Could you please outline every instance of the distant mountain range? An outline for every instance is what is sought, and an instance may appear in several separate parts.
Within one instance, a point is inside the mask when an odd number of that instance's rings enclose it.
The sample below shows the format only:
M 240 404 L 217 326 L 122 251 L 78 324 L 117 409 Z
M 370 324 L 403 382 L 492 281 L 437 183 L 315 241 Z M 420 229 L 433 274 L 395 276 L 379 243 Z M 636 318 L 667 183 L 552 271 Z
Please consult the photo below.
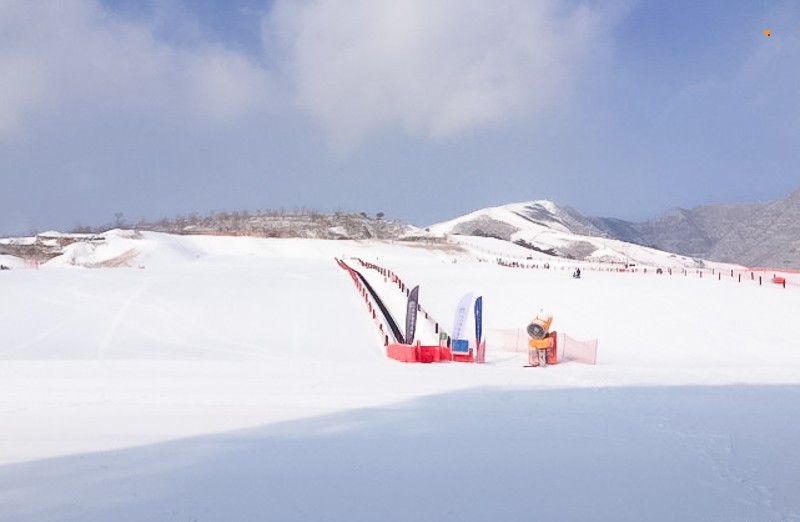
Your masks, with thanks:
M 395 221 L 384 221 L 382 213 L 372 218 L 365 213 L 336 213 L 329 215 L 310 210 L 219 213 L 203 217 L 194 215 L 151 223 L 143 222 L 126 226 L 120 223 L 117 228 L 178 234 L 231 235 L 284 238 L 408 240 L 422 239 L 427 242 L 445 236 L 483 236 L 510 242 L 524 248 L 513 247 L 520 257 L 531 259 L 553 256 L 579 261 L 662 266 L 702 267 L 714 262 L 781 269 L 800 269 L 800 188 L 781 200 L 763 203 L 708 205 L 689 209 L 676 209 L 648 221 L 634 222 L 608 217 L 586 217 L 570 207 L 560 207 L 551 201 L 541 200 L 485 208 L 451 220 L 422 229 Z M 78 234 L 42 233 L 28 238 L 0 238 L 0 255 L 42 261 L 62 255 L 66 246 L 76 242 L 91 244 L 104 241 L 103 230 L 86 230 Z
M 634 222 L 608 217 L 586 217 L 570 207 L 560 207 L 549 201 L 543 200 L 511 204 L 479 210 L 458 218 L 427 227 L 432 234 L 453 234 L 496 237 L 538 250 L 549 249 L 556 255 L 585 259 L 596 247 L 596 241 L 580 241 L 579 237 L 554 243 L 551 239 L 544 240 L 545 234 L 557 233 L 592 238 L 609 238 L 695 258 L 732 263 L 753 267 L 768 267 L 788 269 L 800 269 L 800 189 L 775 202 L 760 203 L 708 205 L 689 209 L 676 209 L 648 221 Z

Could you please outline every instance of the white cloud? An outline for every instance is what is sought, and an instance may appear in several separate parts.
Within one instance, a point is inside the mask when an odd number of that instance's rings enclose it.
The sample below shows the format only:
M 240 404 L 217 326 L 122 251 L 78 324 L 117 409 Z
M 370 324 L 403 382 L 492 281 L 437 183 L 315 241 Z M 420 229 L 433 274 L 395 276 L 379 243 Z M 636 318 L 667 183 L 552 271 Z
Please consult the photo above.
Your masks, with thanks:
M 23 45 L 19 45 L 19 40 L 25 37 L 23 29 L 32 16 L 23 9 L 23 3 L 0 2 L 0 138 L 19 129 L 25 114 L 42 95 L 46 87 L 45 68 L 41 62 L 36 59 L 38 53 L 36 49 L 30 49 Z
M 118 18 L 104 10 L 97 0 L 43 1 L 32 2 L 0 2 L 0 139 L 24 134 L 30 121 L 36 119 L 46 120 L 125 117 L 187 120 L 193 124 L 228 122 L 265 109 L 268 104 L 271 80 L 267 72 L 243 56 L 219 46 L 210 45 L 188 49 L 168 44 L 154 37 L 153 28 L 144 23 L 135 23 Z
M 255 67 L 242 55 L 222 50 L 217 51 L 193 56 L 186 64 L 187 91 L 191 93 L 194 110 L 201 116 L 217 121 L 235 120 L 253 110 L 265 110 L 273 103 L 269 95 L 271 82 L 265 71 Z
M 437 138 L 454 136 L 478 128 L 500 124 L 515 118 L 542 118 L 549 107 L 567 104 L 582 69 L 603 52 L 613 18 L 584 5 L 571 7 L 556 0 L 505 0 L 497 3 L 480 0 L 314 0 L 302 2 L 280 0 L 264 22 L 267 52 L 286 53 L 288 75 L 294 83 L 300 105 L 322 124 L 332 144 L 345 151 L 356 146 L 371 132 L 398 126 L 409 134 Z
M 243 54 L 216 44 L 175 45 L 154 36 L 164 28 L 159 19 L 130 21 L 110 13 L 96 0 L 44 0 L 33 2 L 0 2 L 0 141 L 29 134 L 36 125 L 57 126 L 79 120 L 87 130 L 119 119 L 118 129 L 145 118 L 171 126 L 233 124 L 247 116 L 266 116 L 271 109 L 292 100 L 321 126 L 332 145 L 343 151 L 353 150 L 371 133 L 398 128 L 409 135 L 435 139 L 446 138 L 519 119 L 544 121 L 558 109 L 568 107 L 584 69 L 604 51 L 615 17 L 578 4 L 568 7 L 559 0 L 504 0 L 496 3 L 479 0 L 278 0 L 263 22 L 266 51 L 276 69 L 272 72 Z

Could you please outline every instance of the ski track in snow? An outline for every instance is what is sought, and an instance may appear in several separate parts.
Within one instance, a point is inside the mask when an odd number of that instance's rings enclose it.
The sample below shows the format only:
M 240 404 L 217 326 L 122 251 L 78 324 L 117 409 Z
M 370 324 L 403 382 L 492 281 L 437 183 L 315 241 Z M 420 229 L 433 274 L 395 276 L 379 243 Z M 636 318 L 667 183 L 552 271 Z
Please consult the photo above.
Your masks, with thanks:
M 97 359 L 101 360 L 105 359 L 105 354 L 111 345 L 111 341 L 119 326 L 122 321 L 127 315 L 132 303 L 146 290 L 149 285 L 149 281 L 142 281 L 135 290 L 128 295 L 112 318 L 97 345 Z

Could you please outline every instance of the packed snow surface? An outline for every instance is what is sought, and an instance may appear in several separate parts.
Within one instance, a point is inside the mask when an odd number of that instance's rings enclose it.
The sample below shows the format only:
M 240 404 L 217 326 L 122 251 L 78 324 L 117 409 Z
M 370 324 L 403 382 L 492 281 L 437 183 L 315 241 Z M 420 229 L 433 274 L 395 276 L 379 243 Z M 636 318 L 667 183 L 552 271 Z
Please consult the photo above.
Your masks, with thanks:
M 793 274 L 784 287 L 748 274 L 742 279 L 717 272 L 617 272 L 586 264 L 579 280 L 563 262 L 546 269 L 501 267 L 495 257 L 524 255 L 515 248 L 488 256 L 489 244 L 478 239 L 464 245 L 172 236 L 115 232 L 97 245 L 76 244 L 38 270 L 13 269 L 0 272 L 0 520 L 27 521 L 435 521 L 534 520 L 563 521 L 800 521 L 800 320 L 800 285 Z M 488 364 L 405 364 L 386 359 L 381 336 L 353 282 L 333 259 L 338 257 L 366 275 L 403 327 L 406 299 L 391 279 L 362 266 L 356 258 L 394 270 L 408 286 L 420 285 L 420 304 L 445 331 L 451 329 L 457 301 L 467 292 L 483 296 Z M 578 339 L 599 339 L 597 366 L 565 363 L 543 368 L 526 368 L 527 356 L 502 341 L 501 333 L 523 328 L 541 307 L 554 314 L 554 329 Z M 433 331 L 420 320 L 418 339 L 432 343 Z

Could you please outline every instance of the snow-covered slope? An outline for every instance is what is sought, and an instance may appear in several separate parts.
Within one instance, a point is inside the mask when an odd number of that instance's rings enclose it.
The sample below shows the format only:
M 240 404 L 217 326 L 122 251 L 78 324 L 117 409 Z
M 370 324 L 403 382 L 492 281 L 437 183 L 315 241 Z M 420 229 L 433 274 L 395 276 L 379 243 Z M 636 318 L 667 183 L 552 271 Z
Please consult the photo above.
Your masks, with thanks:
M 428 227 L 431 234 L 441 236 L 459 236 L 452 240 L 467 244 L 476 244 L 474 239 L 464 240 L 463 236 L 488 237 L 510 242 L 524 247 L 528 250 L 525 257 L 559 263 L 559 258 L 579 261 L 645 265 L 659 267 L 698 267 L 715 265 L 702 260 L 676 254 L 604 237 L 603 233 L 588 220 L 569 208 L 561 208 L 546 199 L 482 209 L 458 218 Z
M 0 520 L 31 521 L 318 520 L 654 520 L 800 520 L 800 502 L 797 495 L 800 425 L 800 322 L 800 274 L 787 274 L 787 288 L 751 278 L 715 277 L 712 271 L 665 274 L 587 269 L 578 281 L 566 270 L 508 268 L 482 253 L 500 244 L 510 260 L 519 246 L 489 238 L 471 238 L 476 244 L 407 243 L 172 236 L 119 232 L 105 245 L 77 248 L 35 270 L 14 269 L 0 272 Z M 407 365 L 386 359 L 377 330 L 351 280 L 333 258 L 373 262 L 396 271 L 409 286 L 420 284 L 420 303 L 449 331 L 457 301 L 466 291 L 483 296 L 488 364 Z M 545 369 L 525 368 L 525 354 L 512 351 L 500 332 L 522 328 L 542 306 L 554 313 L 554 329 L 580 339 L 599 339 L 598 365 L 560 364 Z M 395 295 L 386 301 L 402 319 L 404 302 Z M 372 273 L 380 292 L 397 291 Z
M 508 240 L 512 239 L 509 231 L 513 229 L 528 229 L 545 228 L 552 229 L 562 232 L 574 232 L 576 228 L 584 228 L 584 236 L 600 232 L 589 223 L 582 220 L 569 210 L 560 208 L 552 202 L 547 200 L 535 201 L 510 204 L 478 210 L 452 220 L 429 226 L 430 232 L 438 234 L 483 235 Z

